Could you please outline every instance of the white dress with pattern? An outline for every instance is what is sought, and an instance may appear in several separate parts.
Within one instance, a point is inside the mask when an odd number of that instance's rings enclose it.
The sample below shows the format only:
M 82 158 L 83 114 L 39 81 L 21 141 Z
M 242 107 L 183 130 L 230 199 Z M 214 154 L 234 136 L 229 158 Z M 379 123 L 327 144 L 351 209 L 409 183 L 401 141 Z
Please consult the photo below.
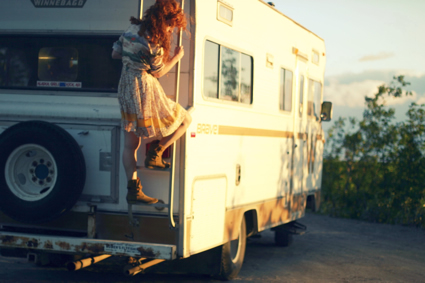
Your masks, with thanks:
M 113 46 L 114 50 L 122 55 L 123 66 L 120 80 L 118 88 L 118 96 L 122 118 L 121 123 L 122 129 L 128 132 L 132 131 L 138 136 L 144 138 L 155 138 L 160 139 L 171 134 L 180 126 L 184 119 L 187 111 L 177 103 L 169 99 L 166 95 L 158 80 L 152 74 L 160 72 L 164 68 L 163 59 L 163 49 L 159 45 L 154 46 L 148 42 L 146 38 L 138 35 L 140 25 L 131 25 Z

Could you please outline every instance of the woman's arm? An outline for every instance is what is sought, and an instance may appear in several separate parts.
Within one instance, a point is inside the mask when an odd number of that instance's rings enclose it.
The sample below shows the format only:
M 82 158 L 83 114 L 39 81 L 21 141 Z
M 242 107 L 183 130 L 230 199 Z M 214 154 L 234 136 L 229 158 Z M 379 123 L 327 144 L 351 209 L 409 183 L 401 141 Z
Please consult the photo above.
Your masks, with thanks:
M 114 50 L 113 50 L 111 55 L 113 59 L 122 59 L 122 55 L 116 51 Z
M 175 55 L 166 63 L 165 63 L 164 67 L 160 72 L 154 73 L 152 75 L 157 78 L 159 78 L 163 76 L 169 72 L 174 66 L 184 55 L 184 51 L 183 46 L 179 46 L 181 47 L 176 47 L 175 51 Z

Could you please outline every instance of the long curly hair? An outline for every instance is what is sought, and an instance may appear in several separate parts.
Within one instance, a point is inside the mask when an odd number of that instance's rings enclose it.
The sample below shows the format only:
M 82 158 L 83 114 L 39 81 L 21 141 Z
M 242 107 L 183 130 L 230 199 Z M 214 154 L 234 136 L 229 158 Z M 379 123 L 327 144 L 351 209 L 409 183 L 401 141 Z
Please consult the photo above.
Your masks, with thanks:
M 142 19 L 137 19 L 133 17 L 130 18 L 131 23 L 134 24 L 140 25 L 139 35 L 147 37 L 150 43 L 161 45 L 164 52 L 163 59 L 165 62 L 169 61 L 171 44 L 172 32 L 167 32 L 167 29 L 170 25 L 173 31 L 176 28 L 181 28 L 186 31 L 187 31 L 186 27 L 187 23 L 186 17 L 179 3 L 174 0 L 156 0 L 155 4 L 146 10 Z

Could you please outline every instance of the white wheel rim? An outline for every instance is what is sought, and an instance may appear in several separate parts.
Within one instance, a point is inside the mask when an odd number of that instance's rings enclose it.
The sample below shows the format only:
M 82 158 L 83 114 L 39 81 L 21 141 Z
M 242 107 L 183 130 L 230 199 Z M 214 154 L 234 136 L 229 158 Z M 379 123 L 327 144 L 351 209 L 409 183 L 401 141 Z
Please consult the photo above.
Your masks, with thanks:
M 233 263 L 237 263 L 239 256 L 240 252 L 241 240 L 241 233 L 239 233 L 238 239 L 234 240 L 230 242 L 230 251 L 231 259 Z
M 55 186 L 57 178 L 57 165 L 51 153 L 44 147 L 34 144 L 25 144 L 15 149 L 9 156 L 6 162 L 5 171 L 6 182 L 11 192 L 20 199 L 27 201 L 38 201 L 48 196 Z

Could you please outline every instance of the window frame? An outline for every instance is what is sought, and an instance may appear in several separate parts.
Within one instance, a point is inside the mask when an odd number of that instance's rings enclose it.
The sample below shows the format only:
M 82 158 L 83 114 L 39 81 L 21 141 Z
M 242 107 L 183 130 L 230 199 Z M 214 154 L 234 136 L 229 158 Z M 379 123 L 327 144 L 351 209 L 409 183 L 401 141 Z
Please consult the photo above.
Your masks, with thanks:
M 217 0 L 217 20 L 226 24 L 232 27 L 233 26 L 234 14 L 234 8 L 229 4 L 221 0 Z M 220 15 L 220 7 L 222 7 L 231 11 L 232 15 L 232 20 L 230 21 Z
M 203 46 L 202 71 L 202 79 L 201 90 L 202 96 L 204 100 L 241 106 L 252 106 L 254 101 L 254 57 L 251 53 L 242 51 L 238 48 L 225 44 L 215 39 L 205 38 Z M 241 102 L 241 72 L 239 72 L 238 81 L 239 86 L 238 101 L 234 101 L 222 99 L 220 99 L 221 87 L 222 60 L 222 59 L 222 47 L 230 49 L 239 53 L 239 70 L 241 69 L 241 58 L 243 54 L 251 58 L 251 77 L 250 75 L 251 83 L 251 90 L 250 97 L 251 95 L 250 103 L 245 103 Z M 206 57 L 205 49 L 206 43 L 208 41 L 214 44 L 218 45 L 219 49 L 218 64 L 217 92 L 217 97 L 213 97 L 205 95 L 205 55 Z
M 314 49 L 312 51 L 312 55 L 311 62 L 316 65 L 320 65 L 320 52 Z M 317 60 L 314 59 L 317 58 Z
M 304 115 L 307 111 L 304 110 L 305 106 L 305 102 L 304 98 L 305 92 L 305 85 L 306 79 L 309 79 L 303 74 L 299 74 L 298 87 L 298 102 L 299 108 L 298 110 L 300 119 L 301 117 L 302 119 Z
M 294 71 L 287 67 L 281 65 L 279 68 L 279 103 L 278 108 L 279 106 L 279 111 L 282 113 L 288 114 L 292 114 L 294 109 L 294 84 L 295 78 Z M 292 73 L 291 88 L 291 110 L 289 111 L 290 110 L 281 109 L 281 100 L 285 98 L 283 97 L 282 96 L 281 82 L 282 76 L 282 70 L 287 71 Z M 284 84 L 283 87 L 285 89 L 286 84 Z M 285 77 L 285 82 L 286 80 L 286 75 Z
M 36 84 L 32 86 L 0 86 L 0 93 L 19 93 L 39 95 L 43 95 L 47 92 L 51 95 L 79 96 L 92 97 L 117 97 L 118 85 L 122 65 L 121 60 L 116 60 L 112 59 L 109 52 L 107 54 L 111 61 L 111 66 L 116 65 L 116 71 L 118 76 L 116 84 L 116 89 L 100 88 L 85 88 L 83 83 L 82 88 L 77 87 L 73 88 L 57 87 L 43 87 L 37 86 L 38 76 L 38 65 L 32 70 L 35 74 L 36 78 Z M 20 39 L 28 38 L 33 41 L 39 39 L 42 41 L 47 41 L 52 40 L 52 44 L 43 46 L 35 46 L 38 48 L 37 55 L 43 47 L 67 47 L 78 48 L 75 46 L 84 46 L 84 44 L 90 45 L 100 39 L 109 42 L 112 51 L 112 45 L 114 41 L 118 40 L 120 34 L 110 33 L 95 34 L 85 33 L 71 33 L 67 34 L 61 33 L 47 33 L 43 32 L 27 34 L 29 33 L 20 33 L 0 33 L 0 40 L 4 40 L 6 41 L 11 38 Z M 64 45 L 54 42 L 62 40 L 66 43 L 62 44 Z M 76 45 L 68 44 L 73 41 L 77 41 Z M 98 46 L 104 46 L 106 52 L 106 46 L 107 45 L 100 44 Z M 38 62 L 38 58 L 33 59 Z M 89 41 L 83 41 L 89 39 Z
M 307 116 L 308 118 L 313 120 L 320 121 L 320 113 L 321 105 L 323 98 L 323 89 L 324 91 L 323 83 L 321 80 L 315 79 L 314 77 L 312 78 L 308 78 L 308 92 L 310 91 L 310 82 L 313 82 L 313 85 L 314 87 L 312 91 L 313 99 L 313 106 L 315 102 L 315 96 L 316 90 L 315 92 L 316 84 L 319 84 L 320 86 L 320 97 L 318 105 L 317 106 L 312 108 L 313 112 L 312 115 L 308 115 L 308 108 L 307 111 Z M 315 116 L 316 111 L 315 113 L 316 108 L 319 109 L 318 113 L 318 116 Z M 309 92 L 308 94 L 307 92 L 307 96 L 309 96 Z M 310 97 L 307 97 L 307 101 L 309 98 Z

